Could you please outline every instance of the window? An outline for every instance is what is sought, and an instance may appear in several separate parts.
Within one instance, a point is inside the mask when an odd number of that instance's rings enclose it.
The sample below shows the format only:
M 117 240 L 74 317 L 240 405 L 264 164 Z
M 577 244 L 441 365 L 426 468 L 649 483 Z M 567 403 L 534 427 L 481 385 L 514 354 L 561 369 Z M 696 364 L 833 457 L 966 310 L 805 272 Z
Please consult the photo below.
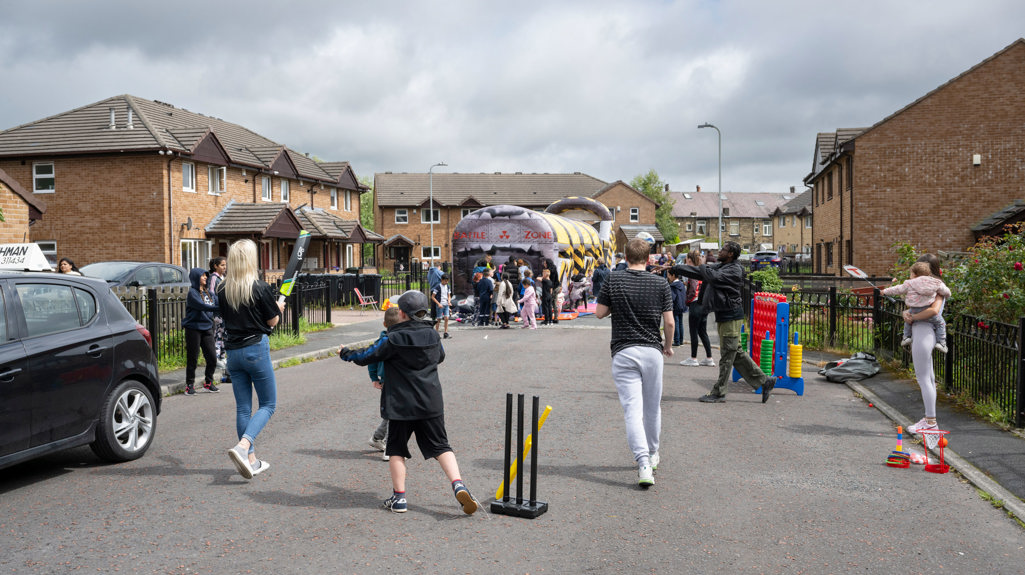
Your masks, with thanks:
M 826 174 L 827 200 L 831 200 L 833 197 L 833 173 Z
M 740 221 L 731 221 L 729 225 L 729 232 L 731 236 L 740 236 Z
M 813 216 L 809 215 L 804 217 L 805 228 L 811 229 L 813 227 L 812 224 L 812 217 Z
M 706 220 L 696 220 L 696 233 L 699 235 L 706 235 L 706 230 L 707 224 Z
M 89 292 L 68 286 L 48 284 L 18 284 L 16 288 L 25 317 L 29 337 L 37 336 L 74 329 L 85 325 L 95 317 L 97 310 L 95 299 Z
M 849 156 L 846 160 L 847 165 L 846 176 L 847 177 L 846 186 L 847 189 L 853 189 L 853 158 Z
M 272 201 L 272 189 L 271 178 L 267 176 L 263 176 L 261 179 L 261 184 L 262 188 L 261 199 L 265 201 Z
M 685 231 L 688 232 L 692 232 L 693 230 L 693 223 L 691 222 L 686 222 L 685 225 Z
M 35 163 L 33 166 L 33 191 L 36 193 L 55 193 L 55 171 L 53 163 Z
M 843 242 L 845 243 L 844 250 L 845 251 L 844 256 L 845 260 L 849 265 L 853 259 L 853 254 L 852 243 L 850 239 L 847 239 Z
M 281 197 L 281 201 L 287 203 L 290 199 L 290 182 L 287 180 L 280 180 Z
M 351 190 L 344 190 L 344 211 L 351 211 Z
M 786 216 L 781 215 L 779 218 L 779 227 L 782 228 L 786 227 Z
M 208 193 L 213 194 L 220 194 L 225 191 L 226 179 L 226 167 L 208 166 Z
M 440 210 L 434 209 L 421 209 L 421 223 L 440 223 Z
M 196 192 L 195 181 L 195 164 L 188 162 L 182 163 L 182 190 L 188 192 Z
M 358 267 L 358 264 L 353 261 L 354 255 L 353 244 L 345 244 L 345 251 L 346 267 Z
M 50 265 L 56 269 L 58 260 L 56 241 L 36 241 L 36 243 L 40 248 Z
M 833 265 L 833 243 L 831 242 L 826 244 L 826 266 L 828 267 Z
M 338 196 L 336 188 L 330 188 L 330 209 L 337 210 L 338 206 Z
M 763 222 L 762 227 L 762 236 L 772 236 L 772 225 L 771 221 L 768 222 Z
M 439 259 L 441 256 L 440 251 L 440 247 L 436 246 L 421 246 L 421 260 L 435 259 Z
M 631 207 L 630 210 L 630 222 L 639 222 L 639 208 L 635 207 Z
M 477 209 L 473 208 L 461 208 L 461 212 L 460 213 L 461 219 L 466 217 L 471 213 Z
M 407 209 L 395 209 L 395 224 L 408 224 L 408 213 Z
M 212 256 L 211 251 L 210 242 L 206 240 L 184 239 L 181 242 L 181 266 L 187 269 L 191 269 L 195 267 L 208 268 L 209 261 Z M 173 281 L 186 281 L 183 279 Z

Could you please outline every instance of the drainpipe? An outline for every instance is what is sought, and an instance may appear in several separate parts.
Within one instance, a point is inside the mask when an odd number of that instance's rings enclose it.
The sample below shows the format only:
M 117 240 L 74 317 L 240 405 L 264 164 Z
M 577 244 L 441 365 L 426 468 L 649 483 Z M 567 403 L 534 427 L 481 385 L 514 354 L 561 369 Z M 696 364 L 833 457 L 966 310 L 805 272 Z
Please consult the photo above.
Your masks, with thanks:
M 171 167 L 173 160 L 173 152 L 169 151 L 165 152 L 168 156 L 167 171 L 169 226 L 169 263 L 174 264 L 174 255 L 177 250 L 174 249 L 174 239 L 175 241 L 174 228 L 172 182 L 172 176 Z M 160 151 L 159 154 L 164 154 L 164 151 Z

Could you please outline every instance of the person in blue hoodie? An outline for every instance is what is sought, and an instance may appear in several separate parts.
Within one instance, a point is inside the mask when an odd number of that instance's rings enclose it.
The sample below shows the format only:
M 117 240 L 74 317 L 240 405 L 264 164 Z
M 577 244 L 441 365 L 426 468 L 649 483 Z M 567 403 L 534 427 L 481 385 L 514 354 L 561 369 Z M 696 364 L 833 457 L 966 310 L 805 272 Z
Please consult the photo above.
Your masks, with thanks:
M 190 271 L 191 286 L 187 295 L 186 313 L 182 323 L 186 337 L 186 396 L 196 395 L 194 385 L 199 353 L 201 349 L 205 362 L 205 368 L 203 388 L 208 392 L 220 391 L 214 383 L 214 376 L 216 368 L 216 350 L 215 350 L 213 313 L 218 311 L 216 294 L 207 289 L 209 274 L 206 270 L 197 267 Z

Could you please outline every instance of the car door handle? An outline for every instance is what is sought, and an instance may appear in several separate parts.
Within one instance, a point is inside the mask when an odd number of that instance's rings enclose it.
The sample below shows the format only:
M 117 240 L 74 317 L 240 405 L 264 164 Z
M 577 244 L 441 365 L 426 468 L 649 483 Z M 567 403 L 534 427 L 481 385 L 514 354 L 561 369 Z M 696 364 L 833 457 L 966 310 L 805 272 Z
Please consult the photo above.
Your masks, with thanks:
M 15 375 L 23 371 L 19 368 L 14 368 L 1 372 L 0 373 L 0 381 L 9 382 L 13 380 Z
M 99 358 L 107 348 L 104 346 L 97 345 L 93 345 L 89 347 L 87 353 L 91 356 Z

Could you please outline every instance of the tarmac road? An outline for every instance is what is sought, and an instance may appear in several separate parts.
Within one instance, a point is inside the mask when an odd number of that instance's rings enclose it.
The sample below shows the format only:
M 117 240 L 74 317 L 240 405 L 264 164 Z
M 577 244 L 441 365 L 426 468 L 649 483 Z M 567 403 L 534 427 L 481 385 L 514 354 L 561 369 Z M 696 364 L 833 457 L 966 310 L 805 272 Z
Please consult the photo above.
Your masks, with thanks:
M 681 368 L 681 353 L 666 361 L 662 458 L 653 489 L 640 491 L 623 428 L 622 414 L 610 377 L 608 322 L 591 321 L 535 331 L 459 329 L 445 343 L 448 358 L 441 368 L 448 430 L 467 484 L 483 503 L 491 499 L 501 480 L 505 392 L 536 394 L 554 409 L 539 437 L 541 465 L 538 492 L 551 511 L 535 520 L 462 514 L 437 463 L 417 457 L 409 461 L 409 512 L 401 516 L 379 508 L 390 490 L 386 464 L 365 443 L 377 421 L 377 392 L 371 388 L 365 369 L 330 359 L 279 370 L 279 410 L 258 440 L 258 454 L 273 466 L 249 483 L 236 474 L 224 451 L 235 442 L 232 392 L 166 397 L 155 444 L 142 460 L 122 465 L 102 465 L 84 448 L 4 470 L 0 478 L 0 573 L 58 573 L 78 570 L 142 573 L 366 573 L 393 572 L 524 573 L 556 572 L 661 573 L 1022 573 L 1025 532 L 957 476 L 888 468 L 882 463 L 895 444 L 894 425 L 844 386 L 826 383 L 807 365 L 805 396 L 781 389 L 764 406 L 742 381 L 733 386 L 726 404 L 705 405 L 695 401 L 711 386 L 718 368 Z

